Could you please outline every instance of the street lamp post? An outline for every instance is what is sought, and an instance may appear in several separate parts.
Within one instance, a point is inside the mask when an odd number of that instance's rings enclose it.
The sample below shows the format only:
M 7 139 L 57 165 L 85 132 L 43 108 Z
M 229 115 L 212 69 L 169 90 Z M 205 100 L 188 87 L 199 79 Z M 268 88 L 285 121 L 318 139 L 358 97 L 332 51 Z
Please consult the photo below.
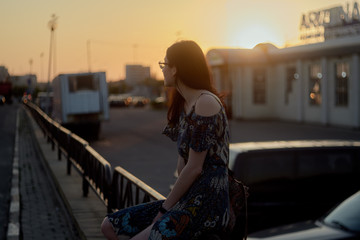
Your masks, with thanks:
M 90 74 L 91 70 L 91 44 L 90 46 L 91 42 L 90 40 L 87 40 L 87 53 L 88 67 L 88 71 Z
M 44 55 L 43 51 L 40 55 L 40 77 L 41 81 L 44 81 L 43 66 L 43 59 Z
M 47 92 L 47 98 L 46 103 L 47 101 L 46 108 L 46 113 L 49 114 L 50 112 L 50 84 L 51 72 L 51 68 L 53 57 L 54 45 L 53 47 L 54 41 L 54 34 L 55 30 L 57 27 L 57 21 L 58 17 L 54 14 L 53 14 L 51 19 L 48 23 L 48 27 L 50 28 L 51 32 L 50 39 L 49 58 L 48 73 Z
M 29 75 L 33 74 L 32 73 L 32 70 L 33 60 L 31 57 L 29 60 L 29 64 L 30 68 Z
M 32 70 L 33 60 L 31 57 L 29 60 L 29 64 L 30 68 L 29 73 L 27 84 L 28 85 L 27 88 L 27 94 L 31 94 L 31 97 L 33 93 L 32 89 L 33 91 L 32 86 Z

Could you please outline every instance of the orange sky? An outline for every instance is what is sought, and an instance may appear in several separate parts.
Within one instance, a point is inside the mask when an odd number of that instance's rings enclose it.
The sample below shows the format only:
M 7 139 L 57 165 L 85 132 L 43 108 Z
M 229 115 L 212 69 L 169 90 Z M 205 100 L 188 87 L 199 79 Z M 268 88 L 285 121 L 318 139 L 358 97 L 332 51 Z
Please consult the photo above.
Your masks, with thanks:
M 251 48 L 261 42 L 271 42 L 279 47 L 298 41 L 299 27 L 301 15 L 312 10 L 318 10 L 340 5 L 345 5 L 348 1 L 334 0 L 198 0 L 109 0 L 105 1 L 93 0 L 53 0 L 0 0 L 0 32 L 0 65 L 7 67 L 11 75 L 21 75 L 30 73 L 37 74 L 38 81 L 48 81 L 48 70 L 50 35 L 50 30 L 47 25 L 51 18 L 52 13 L 58 15 L 58 26 L 55 32 L 56 45 L 55 72 L 51 74 L 50 79 L 60 73 L 67 73 L 88 71 L 90 67 L 92 71 L 106 71 L 108 80 L 117 80 L 125 78 L 125 65 L 135 63 L 150 66 L 152 75 L 157 78 L 163 78 L 156 62 L 163 59 L 167 47 L 179 39 L 191 39 L 197 41 L 206 53 L 210 49 L 216 47 L 232 47 Z M 88 60 L 87 42 L 90 41 L 90 66 Z M 353 1 L 349 2 L 352 6 Z

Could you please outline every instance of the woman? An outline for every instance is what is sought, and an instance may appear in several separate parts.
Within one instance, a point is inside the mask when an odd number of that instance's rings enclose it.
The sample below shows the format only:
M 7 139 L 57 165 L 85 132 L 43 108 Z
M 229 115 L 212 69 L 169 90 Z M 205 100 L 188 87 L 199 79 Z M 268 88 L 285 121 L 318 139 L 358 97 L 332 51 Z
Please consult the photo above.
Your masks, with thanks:
M 229 149 L 229 130 L 225 110 L 212 85 L 210 74 L 205 57 L 200 47 L 194 41 L 182 41 L 174 44 L 167 49 L 165 60 L 159 63 L 163 73 L 165 87 L 174 87 L 174 92 L 168 112 L 168 124 L 162 132 L 174 141 L 177 141 L 178 153 L 177 171 L 179 176 L 166 200 L 143 204 L 118 211 L 106 217 L 102 225 L 102 230 L 107 239 L 117 239 L 117 235 L 128 235 L 134 237 L 130 239 L 196 239 L 205 234 L 224 231 L 228 225 L 229 217 L 229 202 L 227 169 Z

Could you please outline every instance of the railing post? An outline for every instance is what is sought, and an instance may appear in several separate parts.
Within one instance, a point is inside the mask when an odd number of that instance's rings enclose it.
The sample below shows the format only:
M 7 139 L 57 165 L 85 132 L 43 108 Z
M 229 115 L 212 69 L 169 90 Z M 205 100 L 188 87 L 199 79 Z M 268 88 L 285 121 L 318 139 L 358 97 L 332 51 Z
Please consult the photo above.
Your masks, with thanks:
M 90 160 L 88 155 L 85 149 L 86 146 L 84 145 L 83 144 L 81 149 L 78 149 L 78 151 L 81 151 L 80 157 L 79 161 L 80 159 L 81 164 L 80 164 L 83 170 L 83 181 L 82 185 L 83 191 L 83 197 L 87 197 L 88 196 L 89 188 L 89 184 L 86 178 L 87 177 L 89 177 L 89 168 L 88 164 L 89 160 Z
M 68 156 L 67 159 L 67 175 L 71 175 L 71 163 L 70 156 Z
M 69 142 L 67 156 L 67 175 L 71 175 L 71 161 L 70 157 L 71 159 L 73 149 L 71 145 L 70 144 L 70 137 L 69 135 L 69 140 L 68 140 Z
M 113 204 L 111 198 L 108 199 L 107 209 L 107 213 L 112 213 L 112 208 Z M 110 193 L 111 195 L 111 192 Z
M 52 151 L 56 150 L 55 149 L 55 142 L 52 136 L 51 141 L 52 147 Z
M 60 146 L 58 143 L 58 160 L 61 161 L 61 154 L 62 156 Z
M 71 169 L 70 154 L 71 148 L 70 143 L 71 133 L 68 133 L 67 135 L 66 142 L 66 146 L 67 162 L 67 175 L 71 175 Z
M 107 166 L 106 164 L 105 172 L 106 178 L 105 176 L 106 186 L 106 190 L 104 194 L 104 195 L 107 200 L 107 213 L 111 213 L 112 211 L 113 203 L 112 199 L 113 195 L 112 187 L 111 189 L 112 184 L 112 180 L 111 167 L 109 163 Z
M 114 205 L 113 196 L 113 192 L 110 187 L 108 191 L 107 206 L 106 205 L 107 209 L 107 213 L 111 213 Z
M 55 140 L 57 133 L 56 135 L 57 129 L 57 127 L 55 126 L 53 121 L 50 122 L 51 126 L 50 124 L 51 137 L 52 151 L 56 150 L 55 149 Z
M 84 173 L 83 175 L 82 187 L 83 193 L 83 197 L 87 197 L 88 196 L 89 188 L 89 184 L 87 180 L 86 181 L 86 177 Z
M 120 175 L 120 180 L 121 178 L 120 183 L 120 208 L 123 209 L 125 205 L 124 200 L 125 195 L 124 191 L 125 193 L 124 186 L 124 176 L 122 175 Z

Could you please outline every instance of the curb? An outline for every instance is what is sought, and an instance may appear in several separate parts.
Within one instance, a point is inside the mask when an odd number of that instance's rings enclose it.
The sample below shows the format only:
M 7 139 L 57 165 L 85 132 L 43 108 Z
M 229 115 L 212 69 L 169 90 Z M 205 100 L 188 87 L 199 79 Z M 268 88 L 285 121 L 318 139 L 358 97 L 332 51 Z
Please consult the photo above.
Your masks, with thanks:
M 9 219 L 7 233 L 7 240 L 16 240 L 20 239 L 20 204 L 19 181 L 19 110 L 18 108 L 16 118 L 16 129 L 14 149 L 13 165 L 12 172 L 11 196 L 11 198 L 9 213 Z

